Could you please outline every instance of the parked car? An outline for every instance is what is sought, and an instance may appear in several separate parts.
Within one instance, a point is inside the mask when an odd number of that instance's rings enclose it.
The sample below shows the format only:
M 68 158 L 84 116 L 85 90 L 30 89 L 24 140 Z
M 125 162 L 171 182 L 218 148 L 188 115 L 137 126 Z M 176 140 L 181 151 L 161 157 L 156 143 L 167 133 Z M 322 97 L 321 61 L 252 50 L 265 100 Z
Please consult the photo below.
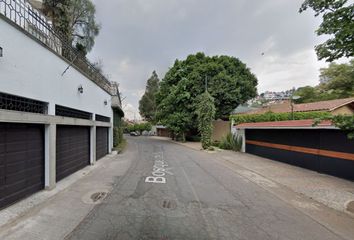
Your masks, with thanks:
M 137 132 L 130 132 L 130 136 L 138 136 L 141 135 Z

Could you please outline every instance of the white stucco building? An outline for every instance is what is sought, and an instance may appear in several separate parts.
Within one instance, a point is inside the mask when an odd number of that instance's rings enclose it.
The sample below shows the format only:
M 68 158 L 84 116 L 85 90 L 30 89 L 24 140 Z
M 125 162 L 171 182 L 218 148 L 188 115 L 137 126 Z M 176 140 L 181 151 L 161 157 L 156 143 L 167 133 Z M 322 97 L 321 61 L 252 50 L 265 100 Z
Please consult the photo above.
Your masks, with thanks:
M 113 125 L 123 116 L 118 88 L 118 84 L 109 81 L 103 76 L 84 58 L 77 56 L 74 50 L 62 43 L 43 16 L 24 0 L 0 0 L 0 46 L 2 57 L 0 53 L 0 209 L 20 199 L 44 188 L 51 189 L 55 187 L 56 182 L 84 167 L 94 163 L 112 150 L 113 142 Z

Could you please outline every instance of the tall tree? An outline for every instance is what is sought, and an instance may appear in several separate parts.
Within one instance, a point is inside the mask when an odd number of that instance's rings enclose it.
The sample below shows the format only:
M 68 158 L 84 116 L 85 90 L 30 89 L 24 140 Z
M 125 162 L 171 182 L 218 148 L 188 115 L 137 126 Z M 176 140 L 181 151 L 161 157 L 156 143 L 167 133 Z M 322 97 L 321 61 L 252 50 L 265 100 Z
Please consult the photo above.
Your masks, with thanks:
M 99 34 L 100 26 L 96 21 L 95 16 L 96 10 L 94 5 L 91 0 L 44 0 L 44 13 L 51 18 L 53 22 L 54 28 L 62 34 L 66 39 L 69 42 L 75 47 L 84 55 L 91 50 L 94 45 L 95 41 L 95 37 Z
M 213 98 L 216 110 L 215 118 L 228 119 L 230 112 L 240 104 L 256 96 L 257 90 L 257 79 L 250 71 L 245 64 L 235 57 L 223 56 L 215 56 L 211 57 L 207 56 L 203 53 L 198 53 L 194 55 L 190 55 L 183 61 L 176 60 L 174 64 L 166 74 L 160 85 L 160 90 L 157 95 L 158 111 L 158 118 L 164 124 L 173 130 L 175 126 L 180 133 L 190 130 L 194 131 L 198 128 L 198 124 L 196 111 L 197 107 L 197 97 L 205 92 L 205 86 L 207 81 L 208 91 Z M 174 120 L 178 117 L 180 118 L 177 124 Z
M 332 37 L 323 43 L 316 46 L 315 49 L 320 60 L 323 59 L 330 62 L 343 57 L 354 57 L 354 3 L 348 3 L 348 0 L 305 0 L 300 9 L 300 13 L 311 7 L 315 12 L 316 17 L 322 14 L 323 20 L 317 31 L 317 35 L 328 35 Z
M 346 64 L 341 64 L 331 63 L 327 68 L 323 68 L 319 71 L 321 72 L 320 77 L 327 80 L 327 82 L 314 87 L 309 86 L 298 88 L 294 94 L 300 96 L 301 98 L 295 101 L 298 103 L 302 103 L 319 101 L 336 99 L 341 98 L 354 97 L 354 60 L 352 60 Z
M 156 95 L 159 89 L 159 83 L 160 81 L 156 72 L 157 71 L 153 71 L 152 75 L 147 81 L 146 89 L 144 94 L 139 102 L 139 107 L 140 115 L 146 119 L 146 120 L 154 122 L 156 117 L 156 108 L 157 110 L 156 103 Z
M 323 68 L 319 71 L 321 71 L 321 77 L 325 78 L 329 80 L 327 84 L 325 84 L 324 88 L 328 91 L 334 91 L 338 96 L 342 98 L 354 96 L 354 59 L 353 59 L 347 64 L 341 64 L 331 63 L 328 68 Z
M 84 53 L 91 51 L 93 47 L 95 42 L 95 38 L 99 33 L 100 29 L 100 25 L 96 21 L 95 17 L 96 11 L 95 5 L 93 4 L 91 0 L 71 0 L 71 7 L 69 8 L 70 24 L 72 39 L 74 46 L 80 50 L 84 51 Z
M 59 33 L 65 38 L 65 40 L 69 41 L 71 34 L 70 27 L 69 12 L 70 4 L 70 0 L 44 0 L 43 4 L 44 10 L 44 14 L 52 20 L 54 29 Z

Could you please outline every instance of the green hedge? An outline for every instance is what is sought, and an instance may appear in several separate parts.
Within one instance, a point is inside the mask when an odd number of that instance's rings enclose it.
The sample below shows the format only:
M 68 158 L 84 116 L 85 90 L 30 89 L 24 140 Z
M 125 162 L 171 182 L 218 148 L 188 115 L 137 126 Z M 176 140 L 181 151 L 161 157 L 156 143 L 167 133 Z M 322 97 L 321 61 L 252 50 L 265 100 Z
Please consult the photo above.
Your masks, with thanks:
M 235 124 L 247 123 L 266 122 L 282 121 L 293 120 L 292 113 L 278 113 L 268 112 L 264 114 L 253 114 L 231 115 L 229 120 L 233 120 Z M 329 117 L 332 115 L 328 112 L 320 111 L 313 111 L 311 112 L 294 112 L 294 120 L 297 120 L 312 119 Z

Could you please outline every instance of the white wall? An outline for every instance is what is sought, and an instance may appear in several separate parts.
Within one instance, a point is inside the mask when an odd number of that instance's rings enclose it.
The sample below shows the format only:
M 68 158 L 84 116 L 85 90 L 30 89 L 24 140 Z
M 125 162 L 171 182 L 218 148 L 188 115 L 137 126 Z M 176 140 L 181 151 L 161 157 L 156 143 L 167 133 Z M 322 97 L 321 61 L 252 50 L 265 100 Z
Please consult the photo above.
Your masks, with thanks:
M 113 112 L 111 108 L 111 96 L 81 73 L 71 66 L 64 76 L 61 75 L 67 67 L 68 63 L 34 40 L 4 20 L 0 18 L 0 45 L 3 49 L 3 56 L 0 60 L 0 92 L 12 94 L 47 102 L 50 104 L 50 114 L 54 116 L 54 108 L 55 104 L 61 105 L 85 111 L 110 117 L 113 119 Z M 78 94 L 78 85 L 82 85 L 84 90 L 83 94 Z M 108 104 L 104 105 L 106 99 Z

